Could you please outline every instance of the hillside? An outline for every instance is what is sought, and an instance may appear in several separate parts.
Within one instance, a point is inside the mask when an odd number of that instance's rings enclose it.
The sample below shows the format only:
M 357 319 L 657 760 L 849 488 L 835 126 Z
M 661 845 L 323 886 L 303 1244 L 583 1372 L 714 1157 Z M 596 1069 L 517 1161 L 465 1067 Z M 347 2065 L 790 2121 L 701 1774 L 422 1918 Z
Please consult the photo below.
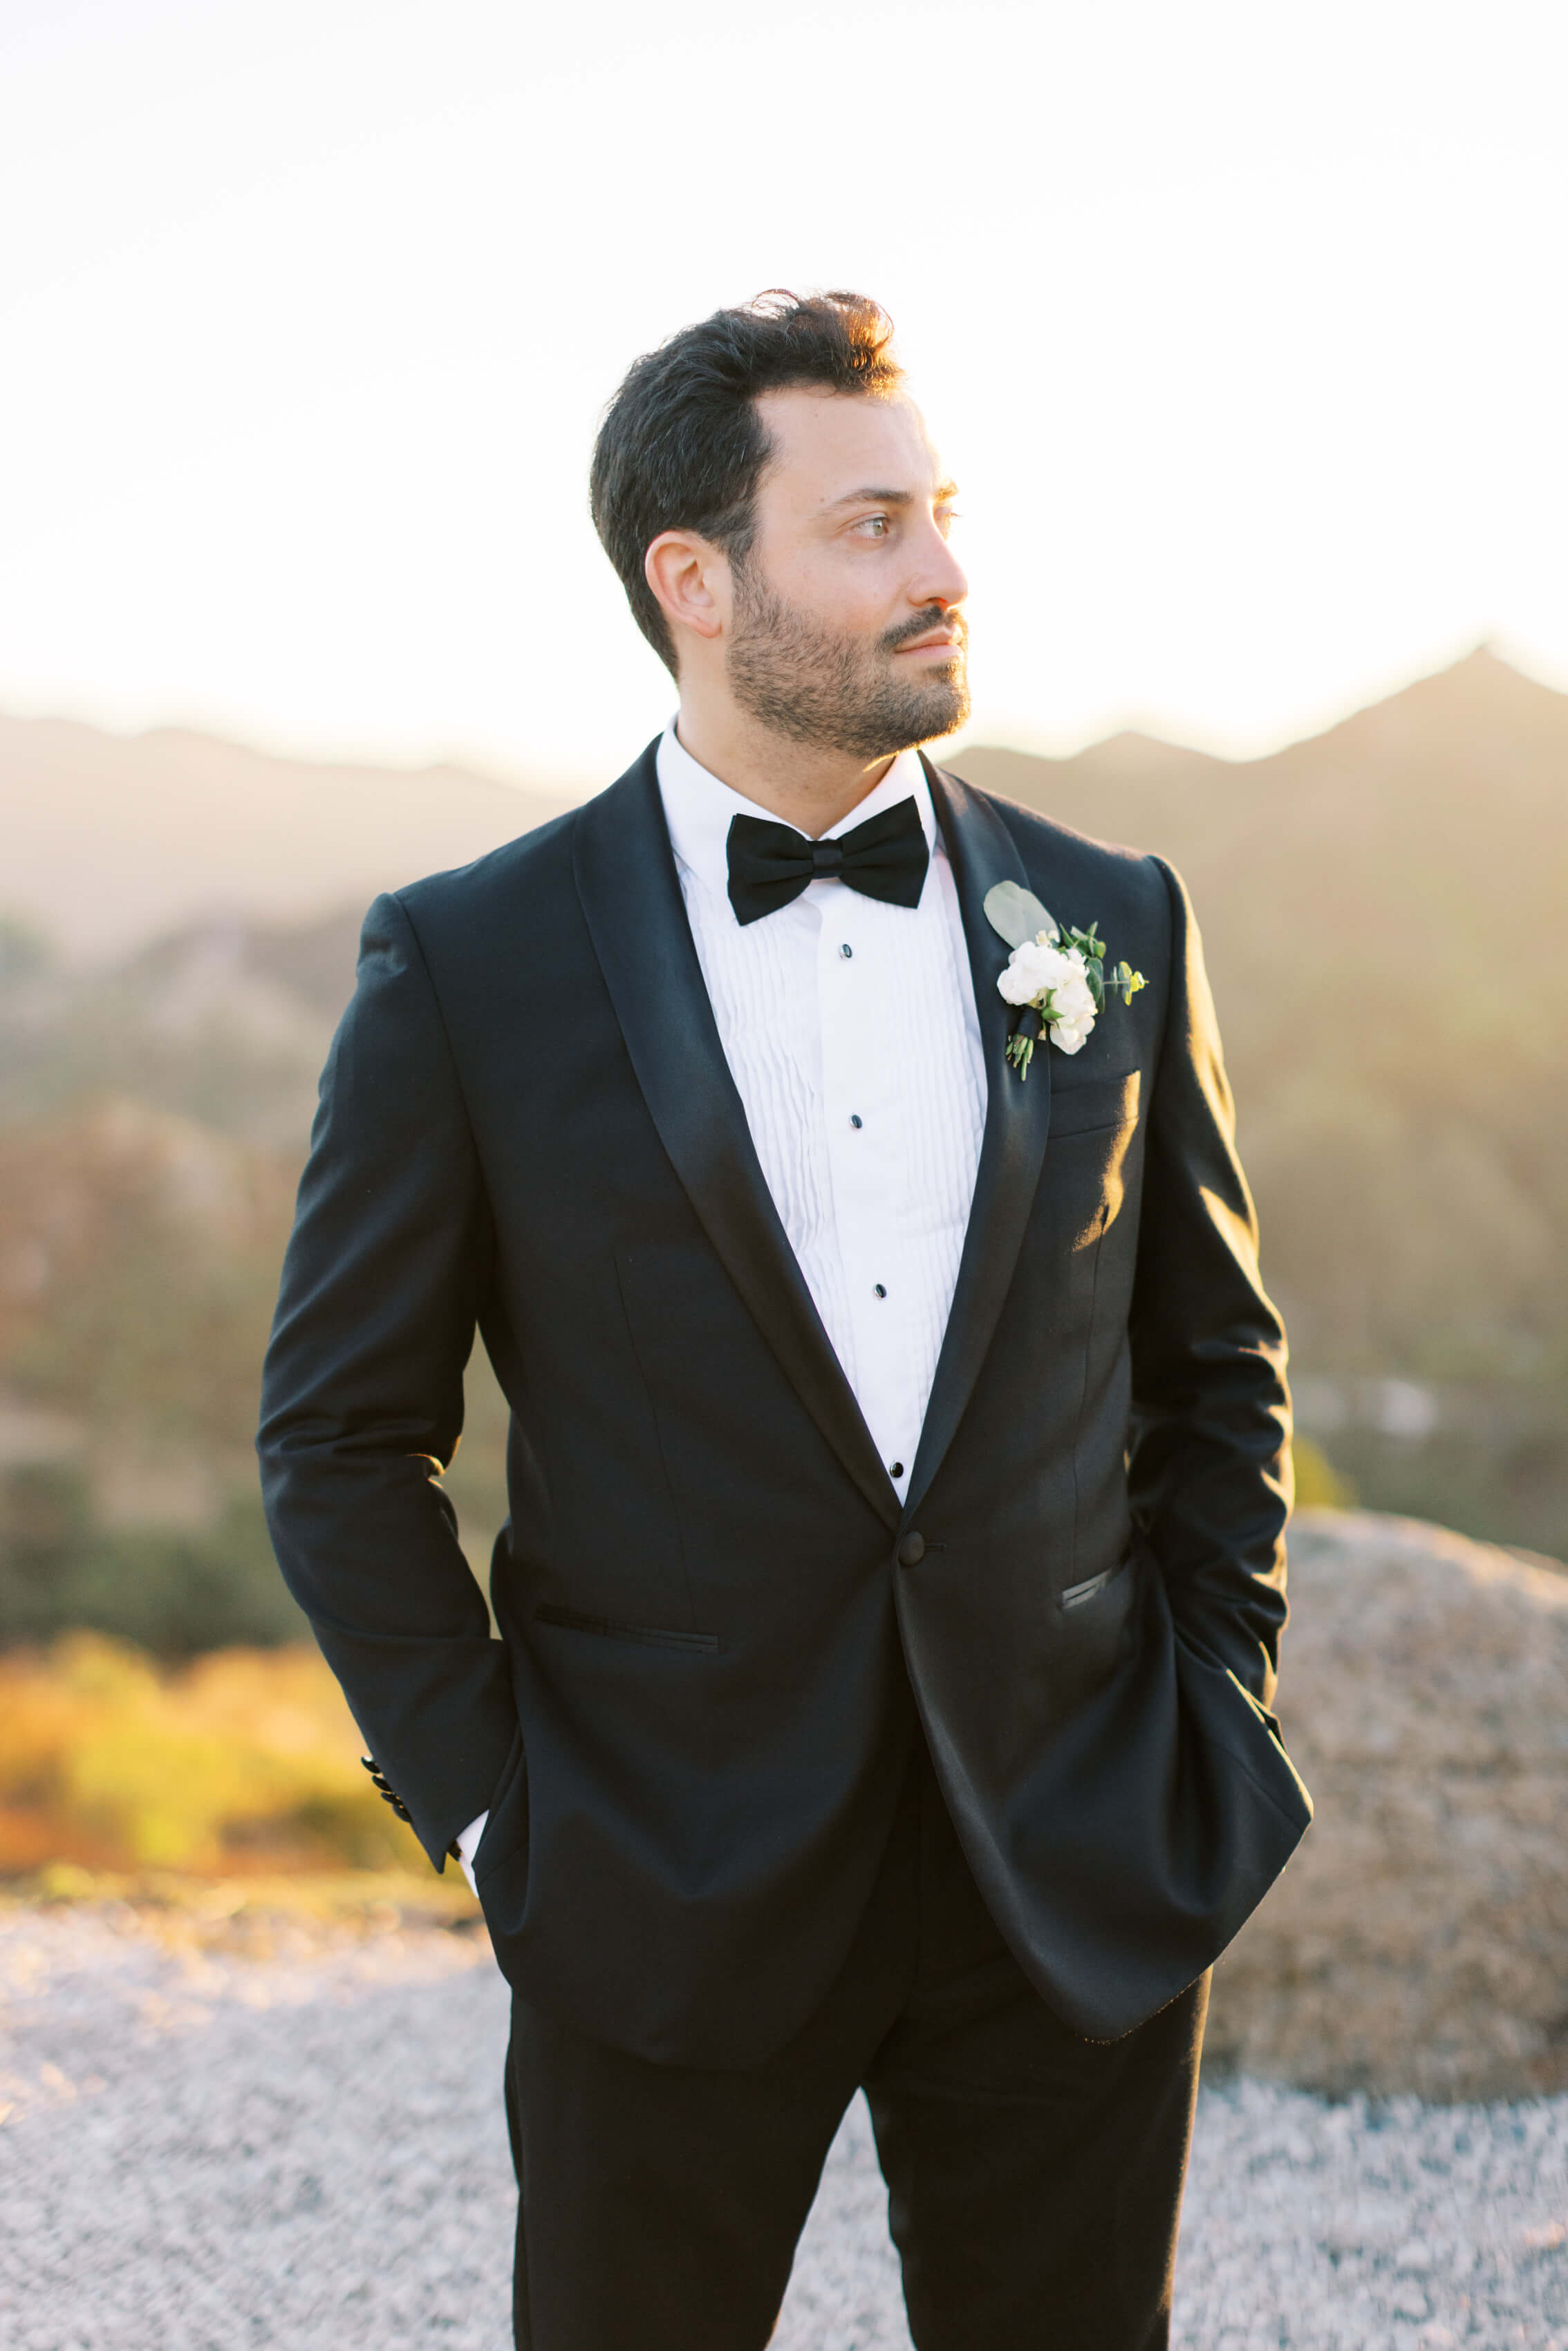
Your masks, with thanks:
M 567 803 L 559 792 L 524 790 L 453 766 L 407 769 L 285 759 L 188 730 L 164 729 L 125 737 L 74 722 L 0 717 L 0 835 L 5 842 L 0 911 L 27 918 L 78 956 L 100 957 L 139 946 L 159 932 L 220 911 L 297 921 L 350 900 L 362 907 L 377 891 L 468 860 L 543 820 Z
M 955 762 L 968 778 L 1090 831 L 1166 854 L 1186 877 L 1199 912 L 1239 1111 L 1243 1152 L 1263 1217 L 1266 1274 L 1291 1328 L 1303 1419 L 1378 1503 L 1556 1551 L 1568 1534 L 1568 1448 L 1562 1435 L 1568 1378 L 1568 1155 L 1562 1148 L 1561 1090 L 1568 1062 L 1568 701 L 1482 651 L 1310 740 L 1256 762 L 1233 763 L 1127 735 L 1061 761 L 977 747 Z
M 1127 735 L 1061 762 L 978 747 L 954 760 L 961 773 L 1091 831 L 1166 853 L 1186 874 L 1202 920 L 1264 1235 L 1265 1274 L 1288 1319 L 1301 1424 L 1366 1503 L 1558 1556 L 1568 1555 L 1568 1178 L 1558 1097 L 1568 1061 L 1568 703 L 1483 652 L 1273 758 L 1235 765 Z M 18 930 L 0 938 L 0 1597 L 12 1622 L 31 1621 L 48 1595 L 136 1577 L 167 1619 L 213 1625 L 214 1543 L 255 1558 L 256 1581 L 227 1637 L 270 1622 L 277 1587 L 253 1509 L 256 1373 L 321 1059 L 351 982 L 357 922 L 374 888 L 467 857 L 538 819 L 548 805 L 472 776 L 300 767 L 182 736 L 122 742 L 80 728 L 0 723 L 0 796 L 25 819 L 0 899 L 55 921 L 64 956 Z M 503 1512 L 499 1401 L 481 1365 L 454 1488 L 475 1559 Z

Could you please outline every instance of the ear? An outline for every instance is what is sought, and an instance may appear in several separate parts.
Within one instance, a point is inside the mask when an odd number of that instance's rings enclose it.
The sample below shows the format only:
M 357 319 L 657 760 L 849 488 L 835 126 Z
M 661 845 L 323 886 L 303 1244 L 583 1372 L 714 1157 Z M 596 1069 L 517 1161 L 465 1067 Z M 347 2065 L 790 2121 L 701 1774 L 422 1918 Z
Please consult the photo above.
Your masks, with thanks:
M 644 557 L 645 577 L 677 641 L 683 629 L 708 641 L 719 637 L 727 622 L 732 595 L 728 559 L 713 543 L 690 531 L 674 530 L 663 533 L 651 543 Z

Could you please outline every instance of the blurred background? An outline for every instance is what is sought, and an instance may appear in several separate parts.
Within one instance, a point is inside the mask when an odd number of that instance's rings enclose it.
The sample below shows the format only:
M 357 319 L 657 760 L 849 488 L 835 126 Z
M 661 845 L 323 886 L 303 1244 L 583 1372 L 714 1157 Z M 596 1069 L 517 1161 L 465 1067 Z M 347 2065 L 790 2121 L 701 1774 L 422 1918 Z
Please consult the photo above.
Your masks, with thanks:
M 1560 1102 L 1568 1043 L 1568 503 L 1562 16 L 1550 7 L 1407 5 L 922 5 L 544 9 L 355 0 L 0 0 L 0 1873 L 42 1891 L 425 1866 L 357 1769 L 358 1740 L 271 1563 L 251 1456 L 260 1359 L 321 1065 L 372 893 L 476 855 L 612 779 L 668 716 L 671 685 L 635 632 L 586 518 L 585 465 L 599 411 L 631 358 L 686 320 L 770 285 L 861 287 L 890 308 L 927 419 L 960 484 L 958 542 L 970 573 L 975 721 L 946 758 L 968 778 L 1178 863 L 1203 920 L 1273 1289 L 1291 1332 L 1307 1502 L 1408 1515 L 1548 1562 L 1568 1556 L 1568 1178 Z M 477 1573 L 503 1513 L 502 1405 L 479 1358 L 452 1489 Z

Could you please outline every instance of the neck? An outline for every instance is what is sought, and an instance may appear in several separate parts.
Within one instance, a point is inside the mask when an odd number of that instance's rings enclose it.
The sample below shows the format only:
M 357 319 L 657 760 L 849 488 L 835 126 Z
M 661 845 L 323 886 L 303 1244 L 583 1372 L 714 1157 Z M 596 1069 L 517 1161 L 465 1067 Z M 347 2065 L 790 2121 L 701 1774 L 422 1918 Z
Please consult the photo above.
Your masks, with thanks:
M 683 695 L 677 719 L 677 737 L 692 758 L 729 788 L 812 839 L 819 837 L 860 805 L 885 775 L 895 754 L 884 754 L 872 759 L 794 742 L 756 724 L 734 710 L 707 711 Z

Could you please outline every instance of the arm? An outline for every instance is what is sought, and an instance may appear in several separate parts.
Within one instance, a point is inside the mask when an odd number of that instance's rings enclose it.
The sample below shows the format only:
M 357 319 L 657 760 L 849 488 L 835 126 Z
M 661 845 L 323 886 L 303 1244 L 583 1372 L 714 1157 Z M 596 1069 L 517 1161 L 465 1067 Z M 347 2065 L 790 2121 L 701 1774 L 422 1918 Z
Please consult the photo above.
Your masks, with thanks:
M 1256 1214 L 1235 1149 L 1234 1113 L 1196 922 L 1180 877 L 1156 859 L 1171 904 L 1171 978 L 1165 1034 L 1150 1104 L 1138 1255 L 1131 1317 L 1133 1418 L 1128 1481 L 1133 1512 L 1164 1573 L 1177 1629 L 1266 1707 L 1272 1702 L 1279 1636 L 1286 1619 L 1284 1533 L 1291 1496 L 1285 1334 L 1260 1280 Z
M 493 1248 L 487 1203 L 440 1009 L 410 919 L 396 896 L 382 895 L 363 924 L 356 990 L 328 1058 L 264 1373 L 259 1450 L 265 1506 L 277 1558 L 381 1769 L 407 1806 L 415 1831 L 438 1870 L 454 1838 L 488 1802 L 517 1731 L 506 1650 L 490 1637 L 487 1610 L 458 1542 L 454 1510 L 438 1480 L 456 1447 L 463 1417 L 463 1380 Z

